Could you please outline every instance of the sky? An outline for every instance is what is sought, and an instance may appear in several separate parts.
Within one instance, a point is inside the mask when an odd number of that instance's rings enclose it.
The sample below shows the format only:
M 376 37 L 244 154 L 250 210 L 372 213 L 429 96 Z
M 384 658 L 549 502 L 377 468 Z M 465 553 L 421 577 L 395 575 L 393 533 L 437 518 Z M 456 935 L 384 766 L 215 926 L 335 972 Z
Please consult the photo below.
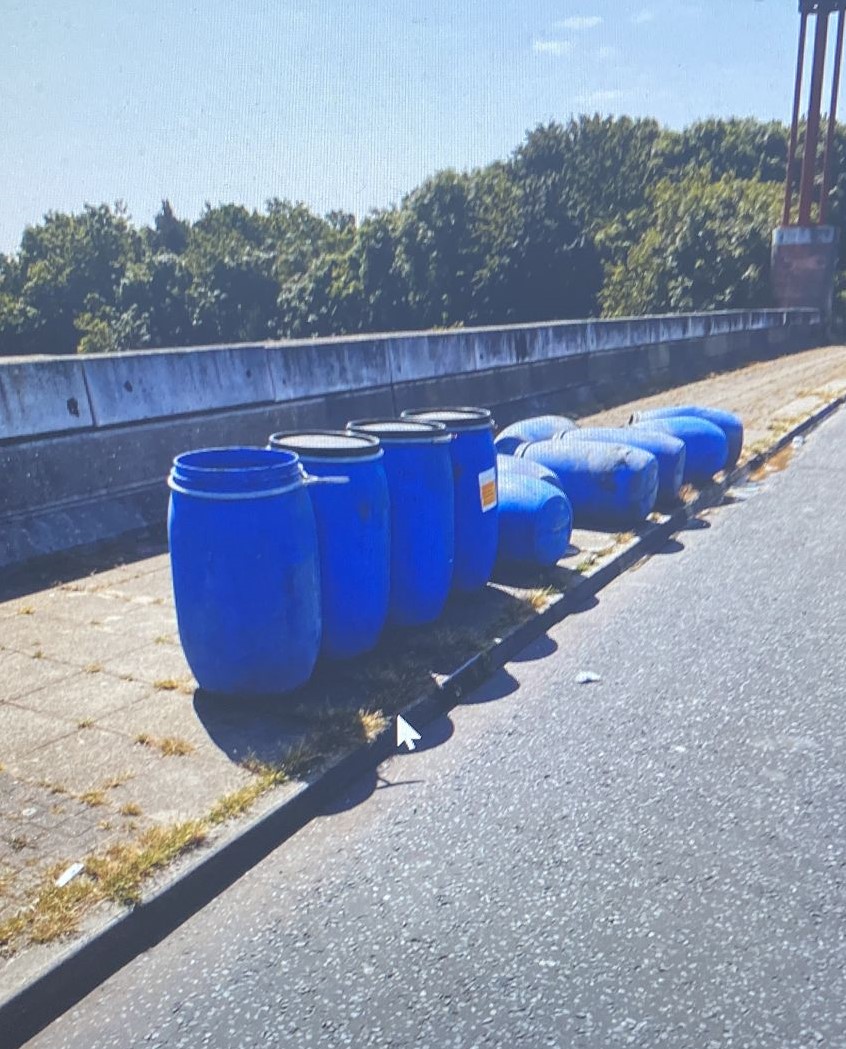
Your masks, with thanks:
M 360 215 L 398 201 L 426 176 L 447 166 L 465 170 L 507 156 L 535 124 L 584 112 L 652 116 L 675 128 L 702 117 L 734 115 L 790 119 L 799 17 L 797 0 L 299 0 L 75 0 L 0 0 L 0 253 L 15 250 L 25 225 L 39 221 L 48 210 L 77 211 L 86 203 L 125 201 L 135 222 L 149 222 L 165 197 L 181 217 L 197 218 L 205 203 L 236 202 L 259 208 L 271 196 L 301 200 L 321 213 L 338 207 Z

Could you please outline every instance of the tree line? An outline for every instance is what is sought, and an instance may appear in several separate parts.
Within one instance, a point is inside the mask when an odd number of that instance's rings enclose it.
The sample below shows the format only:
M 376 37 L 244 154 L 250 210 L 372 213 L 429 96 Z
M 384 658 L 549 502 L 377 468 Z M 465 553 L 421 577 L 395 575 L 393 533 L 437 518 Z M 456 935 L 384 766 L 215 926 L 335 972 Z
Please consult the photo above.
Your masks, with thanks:
M 788 130 L 782 123 L 742 119 L 702 121 L 675 132 L 653 120 L 584 116 L 565 123 L 552 122 L 534 127 L 506 160 L 467 172 L 444 170 L 427 179 L 395 206 L 373 211 L 360 221 L 341 210 L 320 216 L 301 203 L 273 198 L 260 210 L 236 204 L 208 205 L 194 223 L 179 217 L 166 200 L 150 226 L 135 226 L 123 204 L 87 206 L 78 214 L 51 213 L 24 230 L 18 251 L 0 258 L 0 354 L 84 353 L 321 335 L 765 306 L 770 303 L 768 271 L 771 233 L 779 218 L 786 169 Z M 846 132 L 838 127 L 831 222 L 844 223 Z

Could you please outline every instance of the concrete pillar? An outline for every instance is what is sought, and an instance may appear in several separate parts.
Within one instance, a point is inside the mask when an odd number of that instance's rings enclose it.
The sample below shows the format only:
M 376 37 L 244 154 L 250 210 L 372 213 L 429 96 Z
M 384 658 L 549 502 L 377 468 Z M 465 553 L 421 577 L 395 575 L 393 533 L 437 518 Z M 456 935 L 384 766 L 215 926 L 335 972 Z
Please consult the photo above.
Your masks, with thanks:
M 812 307 L 820 310 L 827 321 L 832 311 L 835 272 L 838 258 L 839 230 L 832 226 L 781 226 L 774 231 L 772 240 L 771 279 L 776 304 L 782 308 Z

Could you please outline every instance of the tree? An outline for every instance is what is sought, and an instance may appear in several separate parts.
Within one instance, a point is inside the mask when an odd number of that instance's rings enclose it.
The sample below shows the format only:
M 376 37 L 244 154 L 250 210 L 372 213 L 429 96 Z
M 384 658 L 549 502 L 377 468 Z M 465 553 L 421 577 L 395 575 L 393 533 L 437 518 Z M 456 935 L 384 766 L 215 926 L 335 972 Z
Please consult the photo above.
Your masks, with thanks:
M 737 179 L 727 176 L 714 183 L 701 172 L 677 182 L 666 179 L 657 184 L 650 199 L 654 220 L 629 252 L 625 262 L 612 266 L 600 297 L 604 315 L 613 316 L 763 306 L 769 305 L 768 265 L 772 230 L 777 219 L 782 189 L 776 184 Z
M 86 302 L 93 294 L 105 305 L 114 306 L 117 288 L 129 265 L 140 257 L 143 250 L 141 237 L 131 225 L 125 208 L 118 203 L 113 209 L 107 205 L 86 206 L 81 214 L 48 213 L 41 224 L 25 228 L 19 253 L 4 263 L 0 280 L 0 300 L 7 304 L 0 308 L 0 342 L 4 353 L 74 353 L 79 336 L 75 322 L 77 316 L 87 310 Z M 10 306 L 9 295 L 17 301 Z

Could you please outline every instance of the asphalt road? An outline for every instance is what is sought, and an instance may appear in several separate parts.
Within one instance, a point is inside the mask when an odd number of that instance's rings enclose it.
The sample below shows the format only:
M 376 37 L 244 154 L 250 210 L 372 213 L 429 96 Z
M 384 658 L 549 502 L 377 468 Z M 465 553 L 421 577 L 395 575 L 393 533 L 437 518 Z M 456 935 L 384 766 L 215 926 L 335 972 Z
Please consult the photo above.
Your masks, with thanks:
M 846 772 L 846 548 L 844 544 L 846 412 L 812 435 L 791 466 L 746 500 L 719 509 L 638 570 L 615 582 L 593 607 L 561 624 L 441 723 L 422 730 L 424 749 L 386 764 L 381 782 L 369 779 L 152 951 L 136 960 L 30 1043 L 40 1049 L 120 1047 L 473 1047 L 790 1047 L 846 1045 Z M 583 668 L 602 675 L 598 684 L 574 683 Z

